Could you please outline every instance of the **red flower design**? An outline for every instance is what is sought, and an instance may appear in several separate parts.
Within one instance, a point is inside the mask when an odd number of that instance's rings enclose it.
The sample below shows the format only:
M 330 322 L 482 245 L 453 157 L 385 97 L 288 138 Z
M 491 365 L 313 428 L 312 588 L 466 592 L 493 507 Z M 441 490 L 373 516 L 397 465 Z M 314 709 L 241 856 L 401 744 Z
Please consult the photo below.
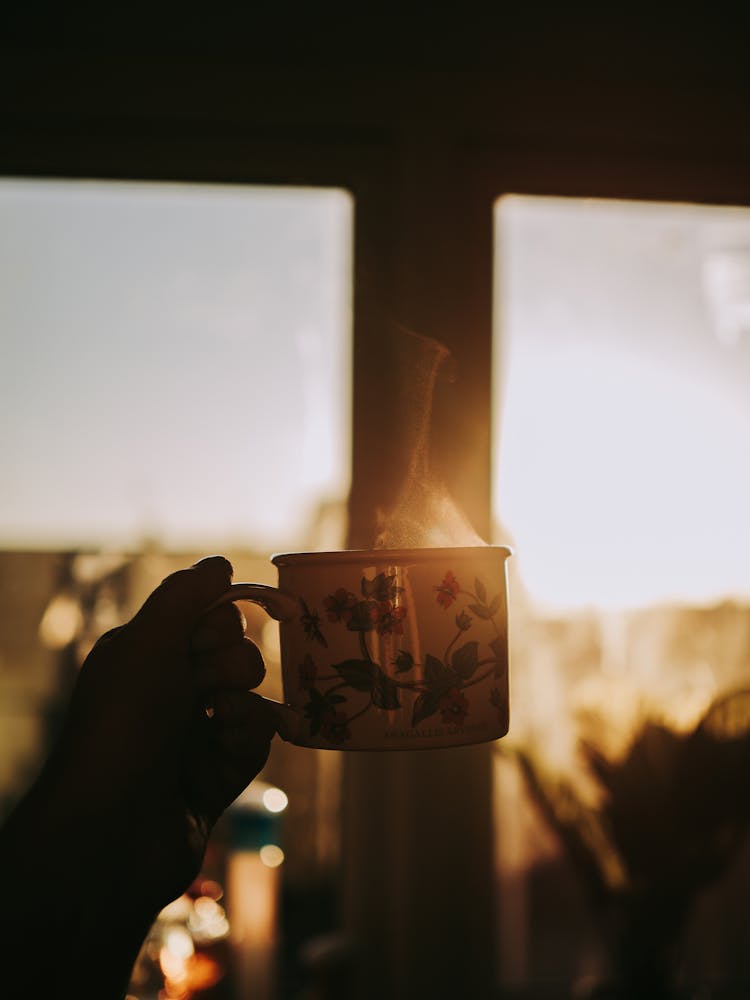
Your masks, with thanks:
M 403 634 L 403 620 L 407 613 L 406 607 L 402 606 L 394 607 L 390 601 L 382 601 L 372 605 L 371 613 L 377 632 L 382 635 L 389 634 Z
M 469 709 L 469 704 L 467 699 L 458 688 L 452 688 L 440 699 L 439 706 L 441 713 L 443 722 L 447 724 L 453 724 L 461 728 Z
M 351 620 L 354 610 L 357 604 L 357 599 L 354 594 L 348 591 L 344 588 L 339 588 L 335 593 L 330 595 L 324 599 L 323 604 L 329 621 L 333 622 L 340 621 L 347 623 Z
M 435 588 L 438 594 L 437 601 L 445 611 L 455 600 L 460 590 L 460 586 L 452 571 L 448 570 L 441 584 Z
M 351 738 L 351 733 L 347 723 L 347 720 L 344 712 L 330 709 L 323 714 L 321 721 L 321 735 L 330 742 L 336 744 L 341 744 Z
M 298 669 L 299 675 L 299 684 L 301 690 L 309 690 L 313 685 L 316 679 L 317 669 L 315 664 L 311 656 L 307 653 L 303 663 L 299 665 Z

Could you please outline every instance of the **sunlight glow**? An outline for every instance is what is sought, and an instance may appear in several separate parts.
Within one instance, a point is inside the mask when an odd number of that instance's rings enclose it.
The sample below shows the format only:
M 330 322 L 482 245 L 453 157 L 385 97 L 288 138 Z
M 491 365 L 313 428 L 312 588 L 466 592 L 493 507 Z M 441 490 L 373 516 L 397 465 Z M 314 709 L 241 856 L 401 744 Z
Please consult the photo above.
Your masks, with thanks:
M 519 572 L 533 599 L 557 609 L 590 606 L 613 609 L 642 606 L 655 601 L 706 601 L 750 595 L 750 533 L 747 529 L 750 487 L 750 338 L 734 339 L 730 347 L 716 311 L 716 281 L 709 302 L 701 298 L 701 272 L 715 247 L 750 245 L 750 210 L 511 197 L 498 205 L 498 325 L 496 345 L 494 507 L 497 520 L 514 549 Z M 733 283 L 732 309 L 739 316 L 739 282 Z

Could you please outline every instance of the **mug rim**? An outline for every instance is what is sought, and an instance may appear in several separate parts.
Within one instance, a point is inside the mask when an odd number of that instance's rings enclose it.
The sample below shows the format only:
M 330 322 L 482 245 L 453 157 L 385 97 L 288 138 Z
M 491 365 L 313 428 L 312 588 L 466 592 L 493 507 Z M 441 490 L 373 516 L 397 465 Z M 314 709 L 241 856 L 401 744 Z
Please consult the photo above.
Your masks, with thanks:
M 354 562 L 361 563 L 364 558 L 371 563 L 383 563 L 433 561 L 437 559 L 454 558 L 459 553 L 469 556 L 478 556 L 482 554 L 495 553 L 507 558 L 513 554 L 513 550 L 507 545 L 475 545 L 473 546 L 449 546 L 384 549 L 359 549 L 333 550 L 317 552 L 279 552 L 271 556 L 271 562 L 278 567 L 310 563 L 345 563 Z

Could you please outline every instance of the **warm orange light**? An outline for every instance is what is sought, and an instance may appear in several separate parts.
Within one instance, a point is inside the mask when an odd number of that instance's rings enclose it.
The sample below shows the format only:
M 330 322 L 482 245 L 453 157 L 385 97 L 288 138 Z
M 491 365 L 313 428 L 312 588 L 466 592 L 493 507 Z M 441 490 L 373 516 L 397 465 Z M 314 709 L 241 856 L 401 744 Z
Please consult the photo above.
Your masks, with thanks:
M 201 880 L 200 887 L 201 896 L 205 896 L 217 901 L 223 897 L 223 888 L 219 882 L 211 879 Z
M 268 867 L 261 859 L 259 853 L 252 851 L 233 853 L 228 865 L 227 882 L 227 894 L 230 919 L 231 937 L 234 941 L 243 942 L 251 947 L 268 946 L 275 942 L 277 911 L 278 869 Z
M 73 641 L 79 633 L 83 625 L 83 617 L 80 604 L 76 598 L 69 594 L 60 594 L 54 597 L 46 609 L 39 625 L 39 636 L 43 644 L 51 649 L 62 649 Z
M 259 853 L 260 859 L 264 865 L 270 868 L 275 868 L 281 865 L 284 860 L 284 853 L 282 849 L 276 845 L 268 844 L 261 847 Z
M 215 941 L 225 937 L 229 931 L 229 926 L 224 909 L 218 902 L 208 896 L 200 896 L 194 902 L 193 910 L 188 919 L 188 927 L 195 940 L 199 942 Z

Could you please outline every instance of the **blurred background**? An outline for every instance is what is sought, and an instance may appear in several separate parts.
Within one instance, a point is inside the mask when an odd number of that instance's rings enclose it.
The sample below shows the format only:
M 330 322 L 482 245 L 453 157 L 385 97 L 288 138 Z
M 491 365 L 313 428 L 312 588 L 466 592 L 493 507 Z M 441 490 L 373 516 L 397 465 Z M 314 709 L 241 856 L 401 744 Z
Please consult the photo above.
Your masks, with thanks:
M 619 996 L 747 996 L 750 858 L 746 847 L 750 660 L 750 148 L 748 71 L 731 18 L 620 20 L 552 13 L 537 21 L 517 12 L 445 22 L 321 20 L 265 14 L 134 18 L 115 32 L 92 14 L 13 13 L 2 42 L 0 173 L 0 819 L 29 785 L 55 734 L 78 668 L 97 635 L 128 617 L 164 575 L 214 551 L 231 558 L 237 579 L 274 584 L 273 552 L 370 546 L 405 477 L 421 414 L 430 413 L 429 488 L 413 516 L 429 520 L 438 493 L 488 542 L 510 544 L 511 733 L 498 744 L 422 753 L 357 754 L 299 749 L 276 740 L 265 771 L 220 821 L 201 877 L 156 922 L 133 972 L 132 997 L 309 1000 L 468 996 L 517 1000 Z M 269 667 L 262 691 L 280 698 L 277 627 L 258 608 L 242 605 Z M 451 357 L 431 387 L 432 347 L 408 332 L 439 340 Z

